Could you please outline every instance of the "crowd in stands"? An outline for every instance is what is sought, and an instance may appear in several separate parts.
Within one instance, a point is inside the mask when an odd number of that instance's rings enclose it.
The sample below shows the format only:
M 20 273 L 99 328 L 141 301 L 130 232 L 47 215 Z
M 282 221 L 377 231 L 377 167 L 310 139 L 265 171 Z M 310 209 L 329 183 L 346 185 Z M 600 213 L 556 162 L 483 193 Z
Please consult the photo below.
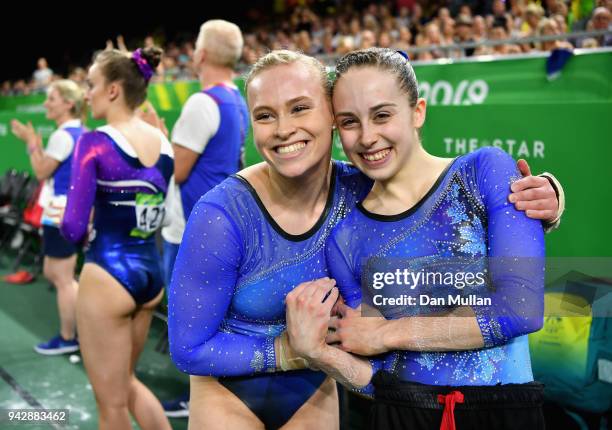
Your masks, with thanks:
M 493 46 L 480 45 L 474 48 L 450 49 L 445 48 L 458 43 L 481 42 L 487 40 L 502 40 L 533 36 L 566 34 L 581 31 L 612 30 L 612 0 L 542 0 L 538 3 L 525 0 L 462 1 L 458 0 L 432 1 L 398 0 L 393 2 L 373 3 L 360 8 L 339 1 L 321 11 L 312 0 L 312 6 L 293 6 L 287 13 L 277 14 L 273 22 L 256 26 L 250 32 L 246 31 L 241 67 L 245 70 L 262 55 L 274 49 L 298 50 L 310 55 L 334 57 L 358 49 L 374 46 L 388 47 L 408 51 L 416 47 L 436 46 L 436 49 L 411 54 L 412 60 L 429 60 L 443 58 L 458 58 L 479 55 L 503 55 L 552 50 L 558 48 L 592 48 L 612 46 L 612 34 L 579 38 L 569 35 L 566 40 L 525 43 L 506 43 Z M 194 48 L 193 41 L 175 42 L 164 43 L 164 55 L 154 82 L 168 82 L 197 79 L 192 64 Z M 18 95 L 43 92 L 51 81 L 63 78 L 50 68 L 45 58 L 39 58 L 31 79 L 22 79 L 15 82 L 4 81 L 0 89 L 0 95 Z M 84 67 L 74 67 L 67 77 L 84 84 L 86 72 Z M 129 50 L 122 36 L 118 36 L 116 42 L 108 40 L 106 47 Z M 160 44 L 159 37 L 145 36 L 144 45 Z

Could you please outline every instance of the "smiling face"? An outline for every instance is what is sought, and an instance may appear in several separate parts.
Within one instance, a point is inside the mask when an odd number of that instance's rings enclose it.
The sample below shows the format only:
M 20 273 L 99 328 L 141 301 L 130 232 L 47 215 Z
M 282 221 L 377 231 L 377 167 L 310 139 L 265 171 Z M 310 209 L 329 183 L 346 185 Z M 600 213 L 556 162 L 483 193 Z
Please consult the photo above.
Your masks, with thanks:
M 57 89 L 52 87 L 47 94 L 47 98 L 43 104 L 46 110 L 46 118 L 54 121 L 65 117 L 66 115 L 70 115 L 71 110 L 74 105 L 74 103 L 66 100 L 62 97 Z
M 301 61 L 296 61 L 291 63 L 275 65 L 259 72 L 248 84 L 247 95 L 253 130 L 254 142 L 259 152 L 269 165 L 282 176 L 294 178 L 313 172 L 324 163 L 328 163 L 331 155 L 333 117 L 329 100 L 325 93 L 319 72 L 313 67 Z
M 336 122 L 346 155 L 361 171 L 374 180 L 385 181 L 395 176 L 405 164 L 416 145 L 420 145 L 417 131 L 423 124 L 425 117 L 425 102 L 422 98 L 417 101 L 415 108 L 410 107 L 408 94 L 399 86 L 396 76 L 390 71 L 381 69 L 375 66 L 352 67 L 339 78 L 334 87 L 333 104 Z

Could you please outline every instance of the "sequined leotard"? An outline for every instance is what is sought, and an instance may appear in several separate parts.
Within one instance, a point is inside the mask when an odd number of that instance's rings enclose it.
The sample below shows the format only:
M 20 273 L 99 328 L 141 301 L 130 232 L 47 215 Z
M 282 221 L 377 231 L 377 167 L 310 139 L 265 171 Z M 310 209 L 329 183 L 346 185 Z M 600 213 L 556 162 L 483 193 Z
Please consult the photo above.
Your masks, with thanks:
M 328 276 L 324 252 L 325 243 L 331 229 L 370 188 L 371 182 L 355 169 L 339 162 L 334 162 L 329 197 L 320 219 L 312 229 L 302 235 L 291 235 L 282 230 L 269 214 L 247 181 L 237 176 L 230 177 L 200 199 L 190 216 L 176 262 L 169 291 L 169 333 L 171 357 L 179 369 L 188 374 L 214 376 L 237 396 L 270 428 L 279 428 L 307 401 L 325 379 L 325 374 L 311 370 L 275 372 L 274 338 L 286 328 L 285 313 L 285 296 L 300 283 Z
M 461 290 L 451 285 L 437 292 L 438 298 L 451 294 L 474 294 L 491 299 L 490 305 L 472 306 L 484 340 L 485 349 L 451 352 L 393 352 L 371 361 L 375 372 L 382 369 L 395 374 L 402 381 L 451 386 L 525 383 L 533 380 L 526 334 L 539 329 L 543 322 L 544 241 L 541 223 L 528 218 L 507 201 L 511 181 L 519 176 L 511 156 L 498 149 L 486 148 L 456 159 L 440 177 L 427 195 L 414 207 L 399 215 L 387 216 L 372 214 L 359 204 L 332 232 L 326 250 L 328 266 L 345 300 L 355 308 L 362 300 L 362 273 L 371 273 L 376 265 L 412 264 L 412 272 L 425 268 L 449 269 L 453 274 L 466 268 L 459 262 L 487 264 L 490 277 L 486 284 Z M 417 301 L 415 307 L 407 304 L 379 308 L 386 318 L 395 318 L 427 313 L 429 304 Z M 404 285 L 383 293 L 386 297 L 397 296 L 398 288 L 410 293 Z M 433 293 L 422 285 L 411 291 L 416 299 L 420 293 Z M 433 313 L 446 307 L 431 307 Z M 373 265 L 363 272 L 366 264 Z
M 157 296 L 163 285 L 159 255 L 155 245 L 154 232 L 161 226 L 164 216 L 164 202 L 169 180 L 173 172 L 173 153 L 169 141 L 160 132 L 161 150 L 159 158 L 154 166 L 146 167 L 139 161 L 135 152 L 121 133 L 111 126 L 104 126 L 93 132 L 84 133 L 75 148 L 67 205 L 61 228 L 62 234 L 72 242 L 81 242 L 85 239 L 92 207 L 94 207 L 93 236 L 85 255 L 86 261 L 96 263 L 119 281 L 139 304 L 145 303 Z

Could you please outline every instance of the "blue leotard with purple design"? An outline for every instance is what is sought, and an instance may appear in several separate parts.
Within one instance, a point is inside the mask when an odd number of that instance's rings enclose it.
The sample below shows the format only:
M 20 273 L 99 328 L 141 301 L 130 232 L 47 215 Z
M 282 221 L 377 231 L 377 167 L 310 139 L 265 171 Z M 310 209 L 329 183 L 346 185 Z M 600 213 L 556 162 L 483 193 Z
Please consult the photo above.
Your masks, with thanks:
M 86 238 L 91 211 L 94 207 L 93 229 L 88 249 L 85 254 L 86 262 L 92 262 L 103 268 L 124 286 L 137 303 L 142 304 L 156 297 L 164 286 L 160 265 L 160 257 L 155 244 L 154 232 L 161 227 L 165 213 L 164 204 L 168 183 L 173 172 L 173 153 L 169 141 L 160 132 L 161 150 L 159 158 L 155 165 L 147 167 L 140 162 L 135 152 L 126 139 L 118 130 L 110 126 L 104 126 L 92 132 L 84 133 L 77 143 L 73 156 L 71 178 L 66 209 L 61 228 L 62 234 L 69 240 L 76 243 L 83 242 Z

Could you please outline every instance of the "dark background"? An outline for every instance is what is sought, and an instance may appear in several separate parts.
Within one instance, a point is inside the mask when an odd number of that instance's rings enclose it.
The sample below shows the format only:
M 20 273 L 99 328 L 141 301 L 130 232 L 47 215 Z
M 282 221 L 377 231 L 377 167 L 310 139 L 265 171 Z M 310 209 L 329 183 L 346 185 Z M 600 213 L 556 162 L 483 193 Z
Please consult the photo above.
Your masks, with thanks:
M 250 0 L 246 1 L 224 0 L 217 2 L 182 2 L 173 0 L 156 4 L 152 1 L 125 1 L 121 3 L 86 0 L 71 6 L 55 0 L 55 6 L 17 0 L 0 5 L 0 82 L 6 80 L 31 79 L 38 57 L 46 57 L 53 72 L 65 75 L 76 66 L 87 66 L 95 50 L 104 48 L 107 39 L 115 40 L 118 33 L 123 35 L 130 50 L 140 46 L 146 34 L 164 35 L 162 42 L 188 40 L 195 41 L 200 25 L 208 19 L 222 18 L 237 23 L 244 32 L 267 17 L 272 7 L 272 0 Z

